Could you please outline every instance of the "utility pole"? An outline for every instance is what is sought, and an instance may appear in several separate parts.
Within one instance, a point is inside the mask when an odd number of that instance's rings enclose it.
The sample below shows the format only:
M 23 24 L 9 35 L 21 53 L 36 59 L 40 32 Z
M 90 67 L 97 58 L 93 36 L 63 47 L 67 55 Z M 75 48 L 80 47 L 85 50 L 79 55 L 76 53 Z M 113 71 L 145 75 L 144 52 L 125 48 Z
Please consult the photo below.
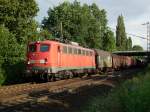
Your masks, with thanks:
M 146 25 L 147 29 L 147 52 L 149 52 L 150 50 L 150 22 L 147 22 L 141 25 Z
M 147 59 L 149 63 L 150 61 L 150 54 L 149 56 L 150 48 L 150 22 L 147 22 L 141 25 L 146 25 L 147 29 Z

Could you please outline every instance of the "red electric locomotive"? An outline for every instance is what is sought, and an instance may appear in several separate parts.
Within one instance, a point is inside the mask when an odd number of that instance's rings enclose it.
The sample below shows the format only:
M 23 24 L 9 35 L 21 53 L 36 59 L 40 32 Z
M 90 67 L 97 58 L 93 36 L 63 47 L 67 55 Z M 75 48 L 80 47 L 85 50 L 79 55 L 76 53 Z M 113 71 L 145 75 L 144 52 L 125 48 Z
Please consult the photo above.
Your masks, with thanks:
M 77 75 L 83 73 L 89 73 L 89 74 L 93 72 L 95 68 L 95 54 L 94 50 L 82 47 L 76 44 L 69 44 L 61 43 L 56 41 L 44 40 L 46 41 L 41 41 L 33 42 L 29 43 L 28 47 L 27 56 L 27 67 L 26 71 L 29 77 L 30 76 L 35 77 L 39 77 L 45 80 L 53 79 L 57 77 L 60 78 L 68 78 L 74 76 L 72 75 Z

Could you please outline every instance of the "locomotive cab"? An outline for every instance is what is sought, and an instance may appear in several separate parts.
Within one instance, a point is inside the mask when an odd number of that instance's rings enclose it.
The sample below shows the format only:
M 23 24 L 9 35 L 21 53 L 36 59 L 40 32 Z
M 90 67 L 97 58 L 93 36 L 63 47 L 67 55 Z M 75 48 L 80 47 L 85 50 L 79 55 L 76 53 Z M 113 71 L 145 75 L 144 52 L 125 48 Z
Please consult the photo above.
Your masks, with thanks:
M 27 73 L 48 73 L 49 71 L 48 72 L 48 67 L 50 64 L 50 47 L 51 47 L 50 43 L 42 42 L 36 41 L 38 42 L 31 43 L 28 45 L 27 58 Z

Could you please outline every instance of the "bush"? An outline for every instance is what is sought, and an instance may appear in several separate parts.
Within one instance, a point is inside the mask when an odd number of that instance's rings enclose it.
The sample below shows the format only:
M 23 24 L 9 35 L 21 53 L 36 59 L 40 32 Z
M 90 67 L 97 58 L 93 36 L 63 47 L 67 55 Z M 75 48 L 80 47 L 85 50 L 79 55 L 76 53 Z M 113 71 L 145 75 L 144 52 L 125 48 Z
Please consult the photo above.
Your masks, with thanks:
M 6 79 L 6 77 L 5 74 L 6 76 L 4 69 L 0 68 L 0 85 L 4 83 Z
M 144 77 L 139 76 L 141 77 L 139 77 L 133 78 L 133 79 L 126 82 L 122 87 L 119 93 L 120 93 L 119 98 L 120 98 L 120 102 L 122 105 L 122 109 L 124 109 L 124 112 L 145 112 L 150 110 L 150 74 L 149 76 L 150 72 L 149 69 Z M 142 72 L 141 75 L 143 75 Z
M 20 46 L 22 45 L 19 45 L 16 40 L 15 35 L 11 34 L 8 29 L 3 26 L 0 26 L 0 84 L 6 84 L 6 82 L 13 81 L 13 79 L 17 79 L 19 77 L 15 77 L 18 76 L 15 74 L 17 74 L 16 72 L 18 68 L 19 71 L 21 68 L 19 65 L 17 69 L 15 64 L 21 63 L 21 62 L 23 59 L 23 54 L 24 54 L 22 49 L 24 48 Z
M 132 79 L 128 80 L 122 84 L 121 85 L 121 86 L 115 89 L 110 93 L 106 96 L 101 96 L 94 98 L 94 100 L 90 102 L 88 107 L 87 108 L 85 112 L 149 112 L 150 110 L 150 66 L 148 66 L 143 72 L 139 73 L 137 77 L 135 77 Z

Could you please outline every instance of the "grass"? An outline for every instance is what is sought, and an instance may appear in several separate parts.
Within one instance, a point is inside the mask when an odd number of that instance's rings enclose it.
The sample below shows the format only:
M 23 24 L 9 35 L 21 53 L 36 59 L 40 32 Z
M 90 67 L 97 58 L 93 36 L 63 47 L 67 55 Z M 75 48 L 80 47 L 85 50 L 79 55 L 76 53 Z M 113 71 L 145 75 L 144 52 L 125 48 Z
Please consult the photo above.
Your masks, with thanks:
M 89 105 L 85 108 L 83 112 L 150 112 L 150 65 L 146 68 L 145 68 L 143 72 L 138 73 L 138 76 L 137 76 L 132 79 L 126 81 L 118 87 L 112 90 L 108 95 L 95 97 L 90 103 L 89 101 Z

